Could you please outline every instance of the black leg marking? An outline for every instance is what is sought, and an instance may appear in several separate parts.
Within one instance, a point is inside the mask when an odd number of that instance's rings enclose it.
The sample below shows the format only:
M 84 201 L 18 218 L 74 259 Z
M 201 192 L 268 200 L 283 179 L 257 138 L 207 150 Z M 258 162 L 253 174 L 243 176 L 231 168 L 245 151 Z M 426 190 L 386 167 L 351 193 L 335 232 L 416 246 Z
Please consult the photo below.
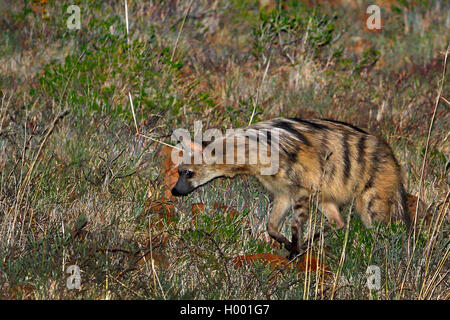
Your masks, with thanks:
M 291 231 L 292 237 L 291 242 L 292 244 L 290 252 L 290 257 L 294 257 L 300 253 L 303 242 L 303 229 L 304 221 L 307 219 L 309 211 L 309 196 L 303 196 L 298 198 L 294 206 L 294 214 L 292 220 Z

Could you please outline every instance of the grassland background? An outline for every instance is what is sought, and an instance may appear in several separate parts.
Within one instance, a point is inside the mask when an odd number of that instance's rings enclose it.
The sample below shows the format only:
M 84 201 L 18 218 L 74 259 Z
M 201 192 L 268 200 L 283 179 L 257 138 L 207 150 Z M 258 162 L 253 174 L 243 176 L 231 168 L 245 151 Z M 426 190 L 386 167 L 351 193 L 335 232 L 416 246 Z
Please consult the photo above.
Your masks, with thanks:
M 440 87 L 444 98 L 450 99 L 448 81 L 441 82 L 450 29 L 450 9 L 447 1 L 226 1 L 212 0 L 176 1 L 128 1 L 129 35 L 126 30 L 124 1 L 0 1 L 0 299 L 411 299 L 449 299 L 449 201 L 449 104 L 439 100 L 427 149 L 427 136 Z M 423 200 L 426 204 L 410 242 L 410 255 L 406 255 L 407 229 L 396 224 L 365 230 L 350 206 L 342 209 L 350 223 L 348 230 L 339 230 L 315 244 L 315 253 L 327 270 L 326 275 L 319 272 L 275 271 L 262 263 L 237 267 L 233 262 L 238 255 L 268 253 L 286 255 L 285 251 L 270 244 L 264 231 L 271 198 L 254 179 L 245 176 L 232 180 L 219 179 L 182 200 L 165 198 L 164 167 L 160 143 L 137 135 L 128 96 L 132 97 L 140 133 L 169 144 L 172 130 L 179 127 L 193 130 L 193 122 L 200 119 L 205 127 L 227 128 L 247 125 L 255 109 L 255 121 L 281 116 L 332 118 L 364 127 L 386 138 L 404 169 L 407 191 Z M 382 31 L 373 32 L 364 27 L 367 6 L 374 3 L 381 7 Z M 368 290 L 366 270 L 370 264 L 381 267 L 381 290 Z M 67 28 L 67 7 L 74 4 L 81 8 L 81 30 Z M 81 290 L 69 290 L 66 284 L 70 264 L 81 268 Z M 322 230 L 324 222 L 319 213 L 315 215 L 308 229 Z M 194 220 L 192 204 L 204 204 Z

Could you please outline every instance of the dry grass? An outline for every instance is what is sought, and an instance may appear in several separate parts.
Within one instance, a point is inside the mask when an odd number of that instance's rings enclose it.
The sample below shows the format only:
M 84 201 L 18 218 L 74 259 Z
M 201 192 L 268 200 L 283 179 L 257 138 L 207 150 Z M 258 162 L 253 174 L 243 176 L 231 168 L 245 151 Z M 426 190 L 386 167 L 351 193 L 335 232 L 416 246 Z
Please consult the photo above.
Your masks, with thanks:
M 366 3 L 359 6 L 350 1 L 334 1 L 333 7 L 296 6 L 293 1 L 194 1 L 178 3 L 127 1 L 128 17 L 125 21 L 125 2 L 80 1 L 82 30 L 75 31 L 66 29 L 66 6 L 59 2 L 27 0 L 0 6 L 1 51 L 0 67 L 0 298 L 7 299 L 449 299 L 449 154 L 448 71 L 443 67 L 449 44 L 449 5 L 444 1 L 408 1 L 408 7 L 394 1 L 378 1 L 383 8 L 383 31 L 372 33 L 362 28 Z M 171 130 L 180 127 L 193 131 L 194 120 L 202 120 L 204 127 L 224 129 L 278 116 L 321 117 L 347 121 L 378 133 L 388 140 L 404 170 L 408 192 L 420 198 L 412 234 L 396 223 L 366 231 L 350 206 L 343 208 L 347 215 L 347 229 L 335 231 L 329 228 L 314 204 L 307 230 L 308 253 L 301 257 L 302 268 L 259 262 L 236 266 L 234 260 L 239 256 L 270 257 L 287 253 L 272 243 L 264 230 L 270 203 L 269 195 L 251 177 L 216 181 L 183 200 L 167 199 L 161 142 L 169 145 Z M 368 290 L 366 270 L 371 264 L 381 267 L 381 290 Z M 81 290 L 69 290 L 66 285 L 70 264 L 81 268 Z M 316 263 L 316 268 L 304 267 Z

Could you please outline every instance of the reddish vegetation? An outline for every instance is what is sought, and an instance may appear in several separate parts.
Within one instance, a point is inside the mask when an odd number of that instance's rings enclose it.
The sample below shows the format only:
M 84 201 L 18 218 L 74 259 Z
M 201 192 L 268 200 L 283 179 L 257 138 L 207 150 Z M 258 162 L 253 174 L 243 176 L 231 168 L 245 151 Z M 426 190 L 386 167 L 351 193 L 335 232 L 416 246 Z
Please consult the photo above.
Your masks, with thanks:
M 275 254 L 265 253 L 261 253 L 259 254 L 254 254 L 238 256 L 234 258 L 233 262 L 236 267 L 240 267 L 245 264 L 254 263 L 260 263 L 269 265 L 273 269 L 280 269 L 287 266 L 291 269 L 294 265 L 293 263 L 289 264 L 289 260 L 286 258 Z
M 324 264 L 320 262 L 318 258 L 312 254 L 306 254 L 301 257 L 299 261 L 291 262 L 286 258 L 279 255 L 267 253 L 262 253 L 258 254 L 244 255 L 234 258 L 233 262 L 236 267 L 240 267 L 245 264 L 250 264 L 259 263 L 267 265 L 272 269 L 279 269 L 277 270 L 285 269 L 296 270 L 299 272 L 305 272 L 306 270 L 314 272 L 319 271 L 323 271 L 328 272 L 329 270 Z
M 417 202 L 417 197 L 410 194 L 409 193 L 407 202 L 408 208 L 408 212 L 412 222 L 414 220 L 416 214 Z M 418 218 L 419 219 L 420 218 L 424 215 L 423 210 L 423 202 L 421 201 L 419 201 L 419 210 L 417 210 Z
M 178 171 L 176 165 L 172 162 L 171 155 L 173 149 L 167 146 L 163 146 L 161 152 L 162 157 L 164 158 L 163 166 L 164 184 L 164 194 L 166 198 L 171 199 L 174 197 L 171 193 L 171 190 L 177 182 L 178 176 Z
M 195 203 L 191 205 L 191 210 L 192 220 L 195 221 L 198 215 L 199 214 L 205 211 L 205 205 L 202 203 Z
M 407 201 L 408 208 L 408 212 L 412 223 L 414 223 L 415 218 L 417 213 L 416 223 L 417 225 L 420 221 L 420 220 L 424 218 L 427 225 L 431 222 L 432 218 L 432 213 L 427 211 L 426 204 L 421 200 L 420 199 L 418 203 L 417 201 L 417 197 L 410 194 L 408 196 L 408 203 Z M 417 204 L 419 205 L 417 210 Z
M 321 263 L 319 258 L 318 258 L 313 254 L 309 254 L 308 256 L 305 254 L 300 262 L 297 263 L 297 267 L 299 271 L 304 272 L 307 270 L 313 272 L 322 271 L 326 272 L 330 272 L 330 271 L 325 264 Z
M 220 210 L 224 211 L 227 215 L 228 218 L 232 219 L 236 218 L 239 214 L 239 212 L 231 207 L 221 204 L 216 202 L 214 205 L 214 209 L 216 210 Z

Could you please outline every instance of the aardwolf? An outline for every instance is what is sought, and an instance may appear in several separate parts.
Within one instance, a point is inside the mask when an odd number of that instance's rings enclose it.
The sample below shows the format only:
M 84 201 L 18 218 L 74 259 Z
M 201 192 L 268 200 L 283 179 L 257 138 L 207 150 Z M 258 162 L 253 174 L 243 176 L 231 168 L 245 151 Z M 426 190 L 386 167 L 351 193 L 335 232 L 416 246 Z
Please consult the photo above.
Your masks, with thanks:
M 314 194 L 320 194 L 320 207 L 328 220 L 335 223 L 337 228 L 343 227 L 344 223 L 339 211 L 340 206 L 353 201 L 364 225 L 369 228 L 376 222 L 388 222 L 391 218 L 403 220 L 406 224 L 410 224 L 407 208 L 407 196 L 402 182 L 401 169 L 391 149 L 384 140 L 350 124 L 338 121 L 323 119 L 304 120 L 295 118 L 277 118 L 272 120 L 256 123 L 245 129 L 249 132 L 257 132 L 256 136 L 247 134 L 243 131 L 238 131 L 215 140 L 208 145 L 208 153 L 203 152 L 203 162 L 199 164 L 184 160 L 178 167 L 179 177 L 172 191 L 175 196 L 187 195 L 198 187 L 218 177 L 231 177 L 242 174 L 254 175 L 273 195 L 273 204 L 267 227 L 270 236 L 288 249 L 292 257 L 299 253 L 302 247 L 303 236 L 302 232 L 304 223 L 308 219 L 310 197 Z M 257 141 L 260 145 L 270 148 L 269 157 L 278 161 L 277 171 L 272 174 L 261 174 L 261 169 L 274 165 L 273 161 L 264 161 L 261 157 L 251 163 L 250 158 L 257 153 L 251 141 Z M 293 209 L 291 228 L 291 242 L 279 232 L 289 208 Z M 237 149 L 244 146 L 244 161 L 238 161 Z M 224 161 L 230 150 L 232 155 L 231 161 Z M 223 153 L 213 151 L 219 148 Z M 214 156 L 216 161 L 209 161 Z M 272 157 L 276 152 L 278 157 Z

